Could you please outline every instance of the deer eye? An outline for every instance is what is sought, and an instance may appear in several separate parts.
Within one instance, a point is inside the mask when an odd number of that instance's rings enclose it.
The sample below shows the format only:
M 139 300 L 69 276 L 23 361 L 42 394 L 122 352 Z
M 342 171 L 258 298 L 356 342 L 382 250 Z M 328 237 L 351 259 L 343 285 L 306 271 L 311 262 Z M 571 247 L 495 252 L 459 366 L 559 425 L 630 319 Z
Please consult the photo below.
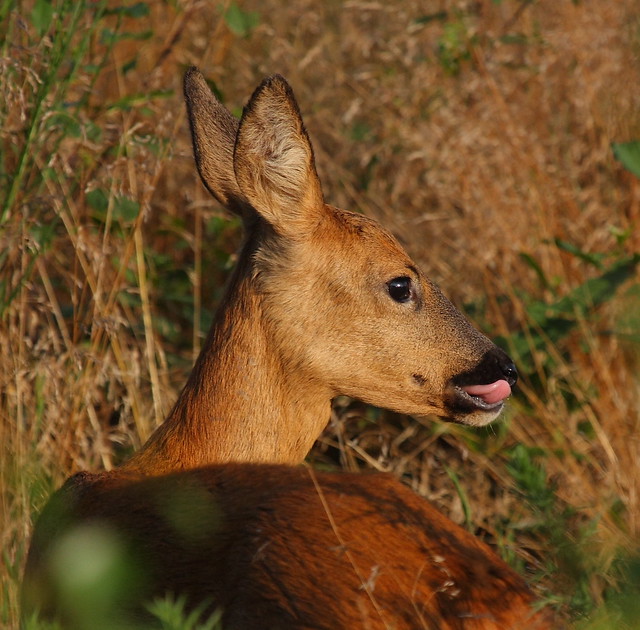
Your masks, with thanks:
M 410 300 L 413 294 L 412 283 L 411 278 L 404 276 L 402 277 L 398 277 L 391 280 L 387 283 L 387 288 L 390 296 L 395 302 L 404 303 Z

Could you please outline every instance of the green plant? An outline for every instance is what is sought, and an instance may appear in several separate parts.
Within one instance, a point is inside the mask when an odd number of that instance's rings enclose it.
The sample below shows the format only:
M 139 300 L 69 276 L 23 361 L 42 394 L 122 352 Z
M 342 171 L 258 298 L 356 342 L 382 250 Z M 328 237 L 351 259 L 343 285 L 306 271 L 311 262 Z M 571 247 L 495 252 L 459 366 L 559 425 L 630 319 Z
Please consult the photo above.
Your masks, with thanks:
M 204 620 L 202 620 L 206 607 L 206 603 L 196 607 L 189 612 L 185 611 L 186 601 L 184 597 L 172 598 L 174 597 L 164 597 L 166 598 L 157 600 L 148 606 L 149 611 L 161 622 L 163 630 L 222 630 L 221 617 L 221 611 L 217 611 Z
M 229 29 L 238 36 L 245 38 L 249 36 L 254 28 L 260 24 L 260 14 L 257 12 L 244 10 L 235 2 L 231 2 L 226 9 L 224 13 L 224 19 Z
M 522 254 L 523 261 L 536 272 L 542 288 L 554 296 L 552 300 L 539 298 L 520 292 L 519 297 L 523 304 L 530 322 L 527 328 L 501 340 L 530 379 L 531 383 L 538 388 L 558 366 L 558 361 L 568 356 L 565 350 L 569 336 L 587 321 L 592 335 L 615 335 L 617 331 L 608 329 L 598 333 L 599 311 L 610 302 L 622 286 L 634 277 L 637 266 L 640 261 L 640 254 L 627 255 L 622 251 L 613 252 L 608 256 L 586 252 L 572 244 L 560 239 L 554 239 L 553 246 L 560 252 L 564 252 L 582 261 L 595 270 L 596 274 L 568 291 L 547 277 L 533 256 Z
M 640 179 L 640 141 L 636 141 L 638 140 L 625 143 L 612 143 L 612 148 L 614 155 L 626 169 Z
M 619 546 L 612 555 L 602 556 L 596 552 L 600 544 L 599 519 L 586 519 L 576 510 L 558 497 L 556 484 L 549 477 L 545 463 L 551 454 L 542 449 L 519 444 L 510 449 L 507 462 L 507 469 L 515 484 L 515 489 L 530 508 L 527 517 L 509 526 L 525 530 L 547 541 L 541 560 L 542 566 L 541 573 L 554 575 L 555 587 L 551 602 L 568 608 L 572 618 L 582 620 L 580 627 L 633 629 L 640 618 L 636 595 L 639 582 L 640 552 Z M 601 597 L 600 603 L 592 596 L 595 583 L 600 583 Z M 617 508 L 615 502 L 610 508 L 613 513 Z
M 471 50 L 475 41 L 475 37 L 470 30 L 468 21 L 464 16 L 460 16 L 455 19 L 445 22 L 438 42 L 437 51 L 438 60 L 447 74 L 454 76 L 459 73 L 464 62 L 471 59 Z

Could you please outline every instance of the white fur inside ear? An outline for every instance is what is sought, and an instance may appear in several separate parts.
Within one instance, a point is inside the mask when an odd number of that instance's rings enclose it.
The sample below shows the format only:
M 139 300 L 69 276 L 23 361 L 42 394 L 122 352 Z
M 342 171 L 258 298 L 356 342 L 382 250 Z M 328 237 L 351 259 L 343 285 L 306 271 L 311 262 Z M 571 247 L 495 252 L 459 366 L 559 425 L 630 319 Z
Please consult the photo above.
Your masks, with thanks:
M 319 182 L 315 169 L 312 148 L 292 94 L 282 79 L 265 86 L 255 94 L 247 106 L 241 122 L 234 154 L 234 166 L 237 182 L 242 192 L 259 214 L 280 231 L 299 223 L 323 205 Z
M 251 139 L 253 148 L 252 157 L 256 168 L 253 173 L 257 180 L 261 182 L 263 189 L 263 194 L 272 196 L 277 199 L 276 203 L 283 203 L 287 201 L 300 202 L 304 196 L 312 160 L 310 147 L 307 140 L 290 120 L 283 120 L 282 116 L 270 116 L 269 127 L 252 131 Z

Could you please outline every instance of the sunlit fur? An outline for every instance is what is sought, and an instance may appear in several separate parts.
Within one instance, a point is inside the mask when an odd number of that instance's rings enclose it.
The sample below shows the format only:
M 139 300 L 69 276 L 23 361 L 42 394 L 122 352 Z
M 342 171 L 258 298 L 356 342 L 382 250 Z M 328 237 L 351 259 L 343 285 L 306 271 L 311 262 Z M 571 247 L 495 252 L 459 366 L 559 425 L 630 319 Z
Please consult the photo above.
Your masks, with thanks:
M 416 266 L 394 237 L 369 218 L 325 205 L 315 168 L 313 152 L 289 85 L 278 75 L 266 80 L 253 95 L 239 124 L 211 93 L 200 73 L 192 68 L 184 79 L 197 167 L 205 185 L 220 202 L 244 219 L 246 239 L 225 297 L 191 375 L 166 421 L 128 462 L 110 473 L 76 475 L 55 495 L 38 522 L 26 565 L 24 609 L 65 619 L 64 603 L 57 601 L 47 566 L 60 538 L 85 523 L 102 522 L 120 535 L 147 577 L 132 614 L 139 614 L 143 600 L 170 592 L 186 595 L 191 606 L 207 599 L 211 609 L 223 608 L 223 628 L 460 629 L 550 628 L 542 615 L 532 613 L 533 597 L 524 582 L 489 549 L 396 480 L 388 476 L 316 473 L 299 466 L 329 419 L 331 398 L 342 393 L 406 414 L 437 414 L 462 423 L 481 425 L 493 420 L 500 410 L 482 411 L 456 403 L 456 382 L 492 383 L 510 359 L 476 331 Z M 386 283 L 402 275 L 412 279 L 412 300 L 400 304 L 390 297 Z M 188 522 L 188 536 L 165 515 L 166 506 L 176 504 Z

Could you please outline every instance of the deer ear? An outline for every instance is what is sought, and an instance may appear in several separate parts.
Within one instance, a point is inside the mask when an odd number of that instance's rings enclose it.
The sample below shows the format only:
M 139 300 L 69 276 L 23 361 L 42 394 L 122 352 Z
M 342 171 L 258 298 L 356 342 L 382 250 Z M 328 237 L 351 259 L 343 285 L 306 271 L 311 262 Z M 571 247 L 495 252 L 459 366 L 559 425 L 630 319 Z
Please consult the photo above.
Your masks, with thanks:
M 324 202 L 320 184 L 315 167 L 313 151 L 291 88 L 282 76 L 276 75 L 264 80 L 254 93 L 244 110 L 236 141 L 233 162 L 237 182 L 242 194 L 258 213 L 280 233 L 295 234 L 316 223 L 324 210 Z
M 195 159 L 198 171 L 205 186 L 209 191 L 222 205 L 235 212 L 242 215 L 247 212 L 247 204 L 238 187 L 233 167 L 233 154 L 239 123 L 234 117 L 214 96 L 201 72 L 192 66 L 186 73 L 184 79 L 184 92 L 191 132 Z

